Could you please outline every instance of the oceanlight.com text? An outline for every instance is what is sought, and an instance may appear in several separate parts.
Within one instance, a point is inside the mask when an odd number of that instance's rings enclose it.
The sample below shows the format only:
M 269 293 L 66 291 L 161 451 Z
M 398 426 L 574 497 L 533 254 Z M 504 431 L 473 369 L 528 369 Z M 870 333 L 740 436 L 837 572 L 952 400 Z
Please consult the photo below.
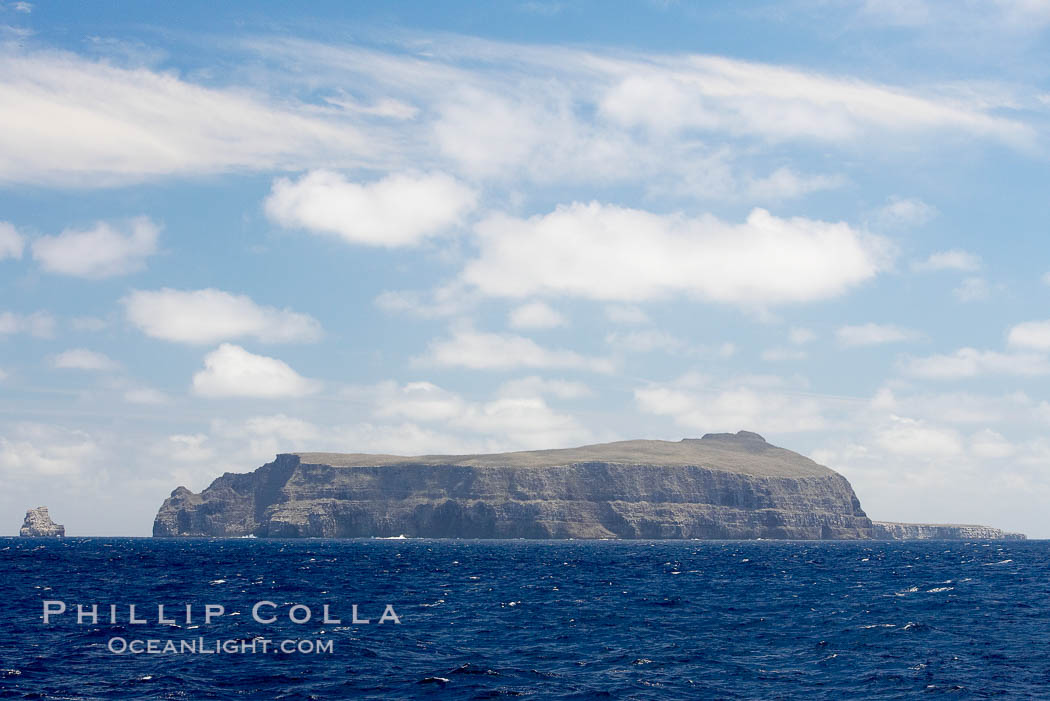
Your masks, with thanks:
M 259 637 L 250 640 L 236 639 L 206 639 L 202 637 L 187 639 L 128 639 L 121 637 L 112 637 L 107 644 L 107 648 L 111 653 L 119 655 L 130 654 L 319 654 L 331 654 L 334 649 L 334 641 L 330 639 L 293 639 L 275 640 Z

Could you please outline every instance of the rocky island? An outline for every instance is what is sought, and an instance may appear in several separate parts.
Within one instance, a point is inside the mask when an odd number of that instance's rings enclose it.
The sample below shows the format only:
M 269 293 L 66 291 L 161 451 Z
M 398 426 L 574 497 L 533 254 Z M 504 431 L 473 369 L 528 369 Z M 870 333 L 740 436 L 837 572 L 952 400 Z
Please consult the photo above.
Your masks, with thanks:
M 905 523 L 873 521 L 875 538 L 887 540 L 1026 540 L 1025 534 L 1009 532 L 993 527 L 969 524 L 941 524 Z
M 41 506 L 27 511 L 23 524 L 20 530 L 19 535 L 23 537 L 57 537 L 65 535 L 65 529 L 63 525 L 56 524 L 51 520 L 47 506 Z
M 867 516 L 848 481 L 841 475 L 797 453 L 769 444 L 757 433 L 742 431 L 679 441 L 632 440 L 567 449 L 514 452 L 501 454 L 409 457 L 389 455 L 313 453 L 281 454 L 273 461 L 248 474 L 225 473 L 199 494 L 179 486 L 163 504 L 155 518 L 153 536 L 282 537 L 445 537 L 474 538 L 815 539 L 849 540 L 911 538 L 914 532 L 875 525 Z M 950 525 L 936 537 L 979 537 L 950 532 Z

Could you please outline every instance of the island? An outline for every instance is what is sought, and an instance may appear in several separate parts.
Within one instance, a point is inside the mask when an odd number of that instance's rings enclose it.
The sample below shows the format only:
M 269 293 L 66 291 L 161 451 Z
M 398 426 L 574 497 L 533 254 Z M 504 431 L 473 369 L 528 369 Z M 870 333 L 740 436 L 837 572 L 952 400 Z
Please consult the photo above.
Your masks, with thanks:
M 678 441 L 631 440 L 572 448 L 495 454 L 404 456 L 363 454 L 287 453 L 250 473 L 225 473 L 199 494 L 179 486 L 163 503 L 154 521 L 154 537 L 381 537 L 578 539 L 766 539 L 847 540 L 931 538 L 923 524 L 876 524 L 868 518 L 848 481 L 842 475 L 797 453 L 769 444 L 757 432 L 741 431 Z M 953 526 L 936 526 L 938 538 L 1013 537 L 995 529 L 953 531 Z
M 19 533 L 20 537 L 58 537 L 65 536 L 65 527 L 53 522 L 45 505 L 28 510 Z
M 876 538 L 884 540 L 1026 540 L 1025 534 L 1004 531 L 994 527 L 970 524 L 944 524 L 908 523 L 873 521 L 874 533 Z

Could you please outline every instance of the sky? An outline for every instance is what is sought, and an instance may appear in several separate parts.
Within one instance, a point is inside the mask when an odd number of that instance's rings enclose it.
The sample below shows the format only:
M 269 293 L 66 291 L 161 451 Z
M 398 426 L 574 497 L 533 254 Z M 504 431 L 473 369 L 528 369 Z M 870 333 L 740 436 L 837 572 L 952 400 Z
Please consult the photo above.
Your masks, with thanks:
M 71 535 L 149 535 L 160 502 L 179 484 L 198 492 L 224 472 L 247 472 L 285 451 L 465 453 L 562 447 L 635 438 L 672 440 L 746 428 L 846 475 L 870 517 L 883 520 L 980 523 L 1050 538 L 1050 139 L 1050 3 L 1039 0 L 799 0 L 725 3 L 633 2 L 165 3 L 2 2 L 0 22 L 0 533 L 16 534 L 26 509 L 45 503 Z

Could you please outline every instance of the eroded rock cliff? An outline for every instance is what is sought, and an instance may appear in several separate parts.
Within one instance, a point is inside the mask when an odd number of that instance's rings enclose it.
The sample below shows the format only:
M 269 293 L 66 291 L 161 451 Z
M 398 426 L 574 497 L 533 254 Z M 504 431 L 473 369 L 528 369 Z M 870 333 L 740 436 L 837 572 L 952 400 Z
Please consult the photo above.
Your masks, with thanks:
M 756 433 L 741 431 L 735 434 L 711 434 L 678 442 L 635 440 L 565 449 L 481 455 L 403 457 L 388 455 L 312 453 L 280 454 L 276 460 L 246 474 L 225 473 L 199 495 L 179 486 L 165 501 L 155 519 L 153 536 L 392 537 L 535 538 L 762 539 L 1021 539 L 1025 536 L 983 526 L 892 523 L 869 521 L 846 478 L 797 453 L 770 445 Z
M 987 526 L 963 524 L 928 524 L 873 521 L 873 531 L 875 539 L 898 540 L 1026 540 L 1025 534 L 1009 532 Z
M 163 503 L 154 523 L 154 536 L 236 536 L 327 537 L 397 536 L 487 538 L 611 538 L 872 539 L 872 526 L 846 478 L 794 452 L 773 446 L 756 434 L 742 431 L 674 442 L 637 440 L 566 449 L 486 455 L 400 457 L 390 455 L 289 453 L 247 475 L 227 473 L 198 495 L 181 486 Z
M 25 517 L 24 522 L 20 530 L 20 536 L 25 537 L 56 537 L 65 535 L 65 529 L 63 525 L 56 524 L 51 520 L 47 506 L 41 506 L 36 508 L 28 510 Z

